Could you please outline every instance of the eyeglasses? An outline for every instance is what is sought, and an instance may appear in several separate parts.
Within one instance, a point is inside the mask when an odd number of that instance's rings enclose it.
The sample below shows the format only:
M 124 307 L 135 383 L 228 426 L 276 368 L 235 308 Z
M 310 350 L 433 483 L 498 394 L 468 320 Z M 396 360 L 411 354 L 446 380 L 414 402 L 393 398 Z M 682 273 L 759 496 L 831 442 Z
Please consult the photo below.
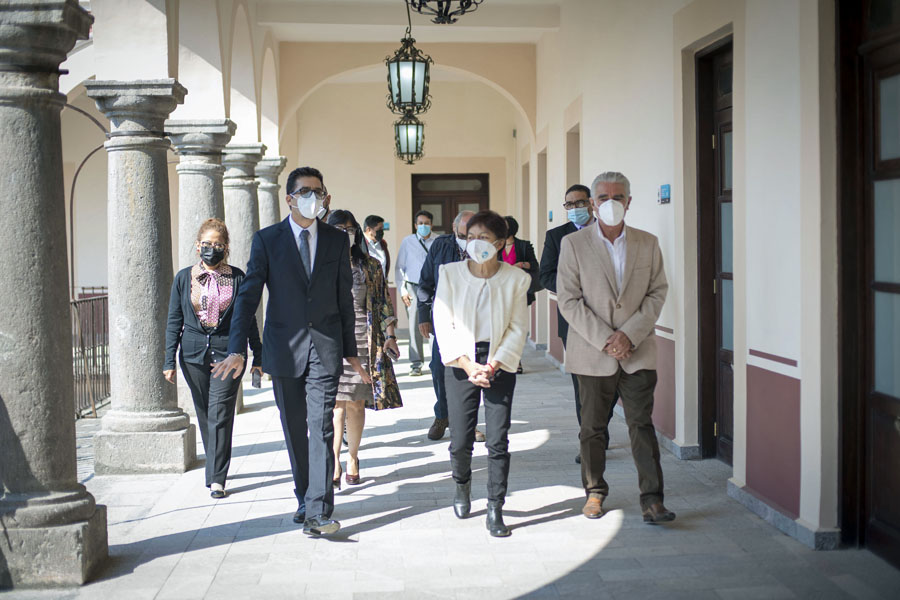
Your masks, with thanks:
M 571 210 L 575 208 L 583 208 L 589 205 L 589 200 L 579 200 L 574 202 L 565 202 L 563 205 L 566 210 Z
M 204 241 L 200 243 L 201 249 L 207 249 L 212 248 L 218 251 L 223 251 L 227 248 L 225 244 L 217 243 L 212 243 Z
M 320 200 L 324 199 L 327 194 L 327 190 L 323 188 L 318 188 L 302 187 L 294 193 L 289 195 L 296 198 L 297 196 L 304 197 L 308 198 L 311 194 L 315 194 L 316 198 Z
M 351 226 L 352 227 L 347 227 L 336 225 L 335 227 L 340 230 L 349 235 L 349 234 L 354 233 L 356 232 L 356 228 Z

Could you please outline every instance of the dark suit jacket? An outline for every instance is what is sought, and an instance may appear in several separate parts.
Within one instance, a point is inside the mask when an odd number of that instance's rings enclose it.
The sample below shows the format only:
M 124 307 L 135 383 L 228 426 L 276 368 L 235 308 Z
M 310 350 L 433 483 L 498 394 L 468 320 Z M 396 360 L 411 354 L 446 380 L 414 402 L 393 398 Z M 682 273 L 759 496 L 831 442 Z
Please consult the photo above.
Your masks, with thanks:
M 317 244 L 311 277 L 305 274 L 288 216 L 281 222 L 254 233 L 246 277 L 235 302 L 229 353 L 241 353 L 245 347 L 265 285 L 269 292 L 263 336 L 262 361 L 263 370 L 275 377 L 302 377 L 306 369 L 311 343 L 315 349 L 324 368 L 337 377 L 342 369 L 342 358 L 358 357 L 354 330 L 355 318 L 352 295 L 352 275 L 346 234 L 320 221 L 317 225 Z
M 390 272 L 390 262 L 391 264 L 390 254 L 386 240 L 382 239 L 380 242 L 381 247 L 385 254 L 385 262 L 384 267 L 385 279 L 387 276 Z
M 417 290 L 417 300 L 419 305 L 417 312 L 419 324 L 432 322 L 432 311 L 434 298 L 438 280 L 438 275 L 440 266 L 461 260 L 455 234 L 449 233 L 437 237 L 429 250 L 420 274 L 419 286 Z
M 530 306 L 535 300 L 535 294 L 543 289 L 539 276 L 539 266 L 533 246 L 530 241 L 514 238 L 514 246 L 516 257 L 516 262 L 529 262 L 530 268 L 524 271 L 531 277 L 531 284 L 527 293 L 527 304 Z M 498 260 L 502 261 L 502 253 L 497 253 Z
M 164 369 L 175 369 L 177 352 L 180 344 L 182 358 L 186 363 L 205 364 L 206 351 L 211 350 L 211 362 L 217 362 L 227 357 L 233 310 L 235 300 L 243 284 L 245 273 L 236 267 L 232 266 L 234 288 L 232 301 L 220 317 L 219 325 L 213 329 L 208 329 L 202 326 L 191 302 L 191 267 L 187 267 L 179 271 L 174 278 L 170 299 L 166 333 L 166 349 Z M 253 353 L 253 366 L 260 366 L 262 359 L 262 346 L 255 321 L 249 331 L 249 343 Z M 243 350 L 246 351 L 246 341 Z
M 540 265 L 540 281 L 544 288 L 556 293 L 557 289 L 556 280 L 561 244 L 563 237 L 578 230 L 574 223 L 568 222 L 563 225 L 547 230 Z M 557 307 L 558 327 L 558 333 L 565 345 L 567 340 L 568 324 Z

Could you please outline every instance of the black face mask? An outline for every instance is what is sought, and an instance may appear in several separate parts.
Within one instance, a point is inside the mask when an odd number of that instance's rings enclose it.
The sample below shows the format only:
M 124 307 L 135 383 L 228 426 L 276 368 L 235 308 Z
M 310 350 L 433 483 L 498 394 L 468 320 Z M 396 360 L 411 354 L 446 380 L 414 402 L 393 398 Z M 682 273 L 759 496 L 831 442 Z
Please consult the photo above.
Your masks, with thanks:
M 201 247 L 200 256 L 202 261 L 208 266 L 212 267 L 217 265 L 223 261 L 225 257 L 225 250 L 218 250 L 211 246 L 209 247 Z
M 384 231 L 383 229 L 381 230 L 377 230 L 375 233 L 375 240 L 379 242 L 383 240 L 384 236 Z

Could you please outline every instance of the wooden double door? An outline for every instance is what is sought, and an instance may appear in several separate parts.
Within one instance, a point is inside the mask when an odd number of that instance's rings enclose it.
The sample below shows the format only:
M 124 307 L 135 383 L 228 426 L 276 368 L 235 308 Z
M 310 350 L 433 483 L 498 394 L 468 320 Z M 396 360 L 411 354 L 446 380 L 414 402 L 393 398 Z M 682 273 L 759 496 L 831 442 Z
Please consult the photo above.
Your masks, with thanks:
M 846 543 L 865 545 L 900 568 L 900 0 L 839 0 L 837 7 L 839 152 L 838 241 L 840 266 L 839 279 L 839 340 L 842 458 L 841 530 Z
M 412 214 L 409 222 L 414 222 L 414 215 L 420 210 L 426 210 L 434 215 L 432 229 L 436 234 L 450 233 L 453 220 L 462 210 L 471 210 L 475 212 L 489 209 L 489 175 L 485 173 L 477 174 L 412 174 Z

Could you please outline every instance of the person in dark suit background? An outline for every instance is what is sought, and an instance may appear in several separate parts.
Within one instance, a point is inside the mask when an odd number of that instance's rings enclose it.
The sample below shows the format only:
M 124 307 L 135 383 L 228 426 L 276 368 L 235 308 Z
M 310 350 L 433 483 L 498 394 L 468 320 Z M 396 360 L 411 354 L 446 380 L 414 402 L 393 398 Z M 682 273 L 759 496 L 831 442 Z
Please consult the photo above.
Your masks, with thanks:
M 590 202 L 591 192 L 588 187 L 580 184 L 575 184 L 568 188 L 565 195 L 563 206 L 566 210 L 567 222 L 546 232 L 545 240 L 540 263 L 539 274 L 540 283 L 545 289 L 557 293 L 557 271 L 562 240 L 565 236 L 580 230 L 594 222 Z M 557 305 L 558 334 L 566 348 L 569 325 L 562 315 Z M 578 381 L 573 373 L 572 378 L 574 391 L 576 415 L 577 421 L 581 426 L 581 405 Z M 613 401 L 609 414 L 609 421 L 613 417 L 616 402 Z M 575 459 L 576 463 L 581 464 L 580 452 Z
M 384 218 L 377 215 L 370 215 L 365 218 L 363 226 L 363 235 L 366 242 L 366 246 L 369 256 L 379 261 L 382 266 L 386 284 L 390 271 L 390 266 L 391 262 L 389 249 L 386 240 L 384 240 Z
M 275 399 L 280 412 L 299 505 L 293 519 L 295 523 L 303 523 L 303 533 L 310 535 L 330 535 L 340 530 L 340 522 L 331 518 L 334 507 L 333 477 L 335 456 L 333 450 L 333 411 L 344 358 L 358 372 L 363 382 L 370 383 L 371 378 L 358 359 L 348 242 L 345 233 L 317 219 L 327 195 L 322 174 L 313 167 L 300 167 L 288 175 L 286 200 L 292 212 L 288 219 L 254 233 L 244 286 L 236 297 L 228 357 L 214 367 L 213 374 L 219 377 L 238 376 L 244 365 L 244 349 L 265 286 L 269 292 L 263 338 L 263 370 L 272 376 Z
M 535 254 L 534 247 L 530 241 L 518 238 L 519 225 L 513 216 L 505 216 L 508 227 L 508 236 L 505 242 L 505 247 L 497 256 L 498 260 L 524 270 L 531 277 L 531 284 L 527 293 L 527 303 L 529 307 L 535 300 L 537 292 L 543 289 L 539 280 L 539 264 Z M 517 370 L 517 374 L 523 374 L 523 369 L 520 361 Z
M 163 375 L 167 381 L 174 384 L 176 380 L 176 355 L 192 396 L 206 458 L 205 480 L 212 498 L 218 499 L 226 496 L 224 488 L 231 459 L 233 427 L 236 401 L 242 375 L 227 381 L 211 378 L 211 365 L 227 357 L 235 296 L 241 291 L 245 275 L 242 270 L 227 264 L 229 237 L 225 223 L 218 219 L 209 219 L 201 224 L 197 236 L 196 247 L 201 261 L 179 271 L 175 276 L 171 292 L 166 333 L 166 350 Z M 249 343 L 254 355 L 252 370 L 261 373 L 262 348 L 255 320 L 249 330 Z

